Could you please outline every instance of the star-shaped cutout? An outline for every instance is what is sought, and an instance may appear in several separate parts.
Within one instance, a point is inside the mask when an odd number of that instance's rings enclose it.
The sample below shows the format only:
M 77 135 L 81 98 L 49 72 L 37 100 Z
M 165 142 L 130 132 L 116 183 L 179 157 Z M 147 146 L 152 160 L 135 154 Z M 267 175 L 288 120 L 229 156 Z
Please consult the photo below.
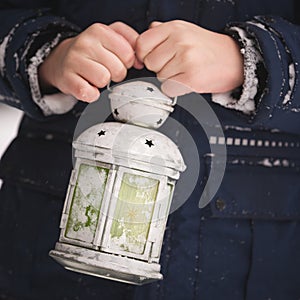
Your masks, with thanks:
M 157 122 L 157 126 L 158 125 L 162 124 L 163 120 L 161 119 L 160 118 Z
M 147 87 L 147 91 L 153 92 L 155 90 L 153 88 L 149 87 Z
M 119 114 L 119 113 L 117 109 L 114 109 L 114 113 L 117 117 Z
M 100 136 L 104 136 L 106 132 L 107 131 L 102 130 L 99 132 L 98 133 L 99 138 Z
M 152 141 L 153 140 L 148 140 L 147 138 L 145 144 L 149 146 L 150 149 L 153 145 L 154 147 L 154 145 Z

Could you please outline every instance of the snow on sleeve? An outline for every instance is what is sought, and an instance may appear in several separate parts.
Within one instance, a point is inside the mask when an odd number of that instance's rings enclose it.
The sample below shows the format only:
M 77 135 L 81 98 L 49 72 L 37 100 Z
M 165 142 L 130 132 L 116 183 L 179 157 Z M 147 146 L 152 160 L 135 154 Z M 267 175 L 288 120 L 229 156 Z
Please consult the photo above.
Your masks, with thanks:
M 249 38 L 244 30 L 240 28 L 236 27 L 231 27 L 230 30 L 237 33 L 243 48 L 241 48 L 241 52 L 244 58 L 244 82 L 242 87 L 242 91 L 239 98 L 235 98 L 232 91 L 225 93 L 216 93 L 212 94 L 212 101 L 221 105 L 227 108 L 234 109 L 242 112 L 246 114 L 252 114 L 255 110 L 255 97 L 258 91 L 258 87 L 259 81 L 257 75 L 257 69 L 258 63 L 262 62 L 263 59 L 259 51 L 256 47 L 256 43 L 253 39 Z
M 71 110 L 77 102 L 77 99 L 69 95 L 65 95 L 61 93 L 54 94 L 48 95 L 42 95 L 39 84 L 38 75 L 38 68 L 43 62 L 49 54 L 54 47 L 61 41 L 62 37 L 59 32 L 56 37 L 52 41 L 48 42 L 41 47 L 30 60 L 27 70 L 29 81 L 30 88 L 33 101 L 41 108 L 45 116 L 49 116 L 55 114 L 63 114 Z
M 291 99 L 292 94 L 295 84 L 296 77 L 295 74 L 295 66 L 293 63 L 289 65 L 289 89 L 286 95 L 285 95 L 283 103 L 284 105 L 288 103 Z
M 13 28 L 5 38 L 1 41 L 0 46 L 0 73 L 2 77 L 4 76 L 5 68 L 5 54 L 8 42 L 12 35 L 15 30 L 15 28 Z

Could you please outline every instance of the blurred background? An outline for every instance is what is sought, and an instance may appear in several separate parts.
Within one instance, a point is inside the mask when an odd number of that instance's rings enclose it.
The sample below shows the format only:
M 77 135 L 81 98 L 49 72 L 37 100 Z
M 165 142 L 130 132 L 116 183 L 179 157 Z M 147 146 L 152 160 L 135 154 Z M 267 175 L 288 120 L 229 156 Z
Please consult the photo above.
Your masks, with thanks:
M 22 116 L 22 111 L 18 110 L 7 105 L 1 104 L 0 105 L 0 158 L 1 158 L 5 150 L 8 146 L 17 133 L 18 126 Z M 0 188 L 2 184 L 1 178 L 0 181 Z

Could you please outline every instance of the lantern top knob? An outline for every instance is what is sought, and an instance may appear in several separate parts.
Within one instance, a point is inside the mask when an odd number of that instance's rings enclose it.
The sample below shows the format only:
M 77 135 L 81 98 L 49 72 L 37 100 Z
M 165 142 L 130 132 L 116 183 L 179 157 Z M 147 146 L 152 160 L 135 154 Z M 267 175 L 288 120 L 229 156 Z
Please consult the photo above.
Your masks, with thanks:
M 161 92 L 157 86 L 149 82 L 141 81 L 132 81 L 126 83 L 120 84 L 113 87 L 109 88 L 110 92 L 109 96 L 111 103 L 111 108 L 115 119 L 122 122 L 134 124 L 140 126 L 152 128 L 159 128 L 165 121 L 169 115 L 174 109 L 173 107 L 176 103 L 176 99 L 171 99 Z

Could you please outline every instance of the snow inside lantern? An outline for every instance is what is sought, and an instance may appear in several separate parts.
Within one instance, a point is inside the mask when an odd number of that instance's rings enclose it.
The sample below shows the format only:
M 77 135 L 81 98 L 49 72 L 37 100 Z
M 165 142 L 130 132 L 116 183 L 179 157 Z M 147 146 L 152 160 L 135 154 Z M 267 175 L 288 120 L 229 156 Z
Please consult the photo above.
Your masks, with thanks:
M 73 143 L 75 151 L 76 162 L 71 177 L 64 207 L 60 226 L 61 230 L 59 241 L 49 254 L 67 269 L 119 281 L 136 284 L 141 284 L 161 279 L 159 260 L 165 229 L 175 184 L 180 174 L 185 168 L 183 159 L 176 145 L 166 136 L 152 129 L 124 123 L 110 122 L 95 125 L 83 132 Z M 129 122 L 149 127 L 152 119 L 152 127 L 156 127 L 166 119 L 166 112 L 172 111 L 173 101 L 169 101 L 153 84 L 138 81 L 117 86 L 112 90 L 110 95 L 113 110 L 120 110 L 120 115 L 129 115 L 125 110 L 136 109 L 136 98 L 142 103 L 145 98 L 144 115 L 149 117 L 144 125 L 142 114 L 137 112 L 137 120 L 130 112 Z M 156 100 L 161 103 L 153 110 L 149 104 Z M 156 109 L 160 106 L 162 111 Z M 142 109 L 139 102 L 138 107 Z

